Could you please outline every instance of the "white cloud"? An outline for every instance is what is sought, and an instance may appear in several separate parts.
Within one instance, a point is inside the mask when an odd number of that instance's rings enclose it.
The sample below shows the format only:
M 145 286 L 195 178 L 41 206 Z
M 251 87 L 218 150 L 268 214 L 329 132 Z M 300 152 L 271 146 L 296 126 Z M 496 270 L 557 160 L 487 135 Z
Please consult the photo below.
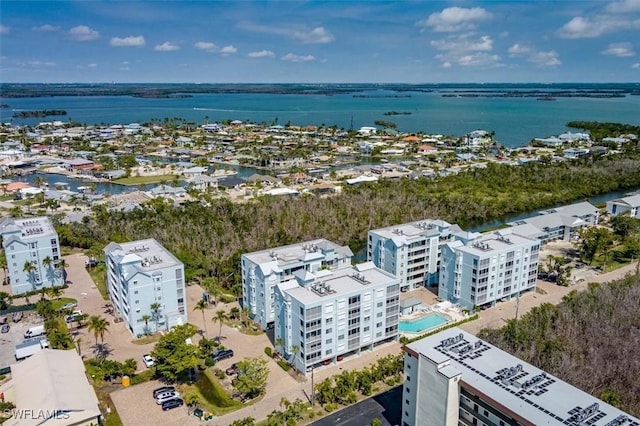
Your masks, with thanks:
M 533 63 L 537 66 L 541 68 L 555 68 L 563 63 L 558 59 L 558 53 L 554 50 L 546 52 L 539 51 L 531 54 L 528 60 Z
M 272 58 L 275 56 L 274 52 L 273 52 L 269 50 L 260 50 L 262 51 L 258 51 L 250 52 L 247 56 L 250 58 Z
M 634 53 L 633 47 L 630 43 L 624 42 L 626 43 L 613 43 L 609 44 L 608 48 L 601 52 L 602 54 L 615 56 L 622 57 L 628 57 L 635 56 L 635 51 Z
M 622 0 L 620 1 L 615 1 L 607 5 L 605 9 L 607 12 L 614 13 L 621 13 L 640 12 L 640 0 Z
M 79 42 L 90 41 L 95 40 L 99 38 L 99 33 L 87 26 L 83 25 L 79 25 L 70 29 L 68 33 L 71 39 L 75 41 L 81 41 Z
M 445 50 L 458 52 L 477 51 L 488 51 L 492 50 L 493 42 L 490 36 L 482 36 L 478 41 L 471 40 L 466 36 L 462 36 L 457 38 L 444 40 L 433 40 L 430 42 L 431 46 L 438 50 Z
M 93 69 L 97 68 L 99 66 L 95 63 L 91 63 L 87 65 L 88 68 Z
M 23 63 L 20 65 L 38 68 L 43 67 L 52 67 L 56 65 L 56 63 L 51 61 L 32 60 L 25 63 Z
M 154 49 L 156 51 L 167 52 L 179 50 L 180 48 L 181 47 L 176 44 L 172 43 L 168 41 L 165 42 L 159 45 L 156 45 Z
M 317 27 L 309 31 L 295 31 L 292 35 L 294 39 L 306 44 L 325 44 L 334 41 L 334 36 L 328 31 L 323 27 Z
M 442 61 L 442 66 L 448 68 L 456 64 L 463 66 L 478 66 L 487 67 L 500 66 L 500 56 L 496 54 L 489 54 L 493 49 L 493 39 L 489 36 L 482 36 L 474 40 L 470 35 L 461 35 L 441 40 L 433 40 L 429 43 L 433 48 L 443 52 L 437 55 L 436 58 Z
M 114 47 L 145 47 L 145 40 L 143 36 L 129 36 L 123 38 L 115 37 L 110 40 L 110 45 Z
M 292 62 L 305 62 L 314 61 L 315 57 L 311 55 L 303 55 L 305 56 L 296 55 L 292 53 L 288 53 L 281 58 L 282 60 Z
M 626 17 L 606 15 L 597 15 L 593 18 L 583 17 L 574 17 L 557 32 L 560 37 L 571 39 L 592 38 L 596 38 L 604 34 L 619 31 L 631 29 L 640 29 L 640 19 L 633 19 L 627 16 Z
M 0 23 L 0 34 L 9 34 L 10 32 L 10 28 L 4 25 L 1 25 Z
M 453 32 L 475 28 L 478 22 L 489 20 L 492 18 L 492 14 L 488 12 L 483 8 L 477 7 L 469 8 L 451 7 L 442 10 L 441 12 L 432 14 L 426 19 L 417 22 L 416 25 L 424 28 L 429 27 L 438 32 Z
M 233 45 L 229 45 L 220 49 L 220 54 L 224 56 L 227 56 L 236 53 L 238 49 L 234 46 Z
M 640 63 L 634 63 L 631 67 L 634 69 L 639 69 L 640 71 Z
M 531 52 L 531 48 L 530 47 L 525 45 L 521 45 L 516 43 L 509 48 L 508 51 L 510 57 L 515 57 L 524 56 Z
M 194 44 L 194 48 L 201 50 L 207 51 L 209 52 L 213 52 L 217 50 L 217 46 L 213 43 L 211 42 L 199 41 Z
M 61 28 L 58 26 L 56 26 L 48 24 L 44 24 L 44 25 L 33 27 L 32 28 L 33 31 L 46 32 L 54 32 L 59 30 Z

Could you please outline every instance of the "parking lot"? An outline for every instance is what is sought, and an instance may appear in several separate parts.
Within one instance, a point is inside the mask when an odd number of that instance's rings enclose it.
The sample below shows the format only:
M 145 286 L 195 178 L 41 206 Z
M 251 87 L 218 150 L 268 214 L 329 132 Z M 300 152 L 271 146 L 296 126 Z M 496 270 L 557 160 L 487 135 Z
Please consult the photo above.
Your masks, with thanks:
M 23 316 L 23 318 L 17 323 L 12 322 L 12 314 L 3 315 L 7 317 L 7 324 L 11 327 L 8 333 L 0 334 L 0 368 L 6 367 L 16 362 L 15 357 L 15 345 L 21 343 L 25 340 L 24 335 L 25 331 L 31 327 L 44 324 L 43 322 L 38 314 L 33 311 L 26 311 Z

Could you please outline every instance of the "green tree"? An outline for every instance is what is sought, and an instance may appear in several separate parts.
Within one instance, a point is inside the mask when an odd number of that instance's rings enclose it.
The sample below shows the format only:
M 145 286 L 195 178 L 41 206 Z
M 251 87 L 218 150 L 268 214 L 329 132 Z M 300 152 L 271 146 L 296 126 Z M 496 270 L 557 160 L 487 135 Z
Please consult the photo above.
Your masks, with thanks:
M 197 350 L 196 346 L 187 344 L 186 340 L 194 335 L 197 331 L 196 327 L 190 324 L 185 324 L 174 327 L 171 331 L 160 337 L 158 342 L 151 353 L 155 360 L 156 372 L 169 381 L 173 382 L 182 376 L 192 368 L 196 367 L 199 361 L 197 355 Z
M 44 320 L 49 319 L 55 317 L 55 313 L 51 300 L 41 299 L 36 304 L 36 311 Z
M 67 331 L 54 330 L 52 333 L 48 333 L 48 337 L 51 348 L 56 349 L 69 349 L 73 344 L 73 340 L 70 333 Z
M 152 316 L 148 314 L 144 314 L 143 316 L 142 314 L 141 320 L 144 321 L 145 325 L 145 334 L 147 334 L 149 333 L 148 324 L 149 320 L 153 319 L 152 318 Z
M 35 272 L 37 268 L 36 267 L 33 263 L 29 261 L 25 261 L 24 265 L 23 266 L 23 272 L 26 272 L 28 277 L 28 281 L 32 284 L 33 287 L 35 287 Z
M 205 316 L 205 309 L 207 308 L 207 304 L 205 300 L 204 299 L 200 299 L 196 304 L 193 310 L 197 310 L 201 311 L 203 321 L 204 333 L 205 338 L 207 335 L 206 323 Z
M 255 426 L 256 424 L 255 419 L 252 417 L 245 417 L 245 418 L 233 421 L 230 425 L 231 426 Z
M 160 317 L 160 313 L 162 306 L 159 302 L 155 302 L 150 305 L 150 309 L 151 315 L 155 323 L 155 328 L 156 334 L 158 331 L 158 325 Z
M 11 302 L 11 298 L 9 294 L 6 292 L 0 292 L 0 310 L 6 310 Z
M 219 322 L 219 330 L 218 341 L 221 341 L 221 337 L 222 327 L 224 321 L 227 320 L 227 316 L 224 310 L 218 310 L 212 319 L 213 322 Z
M 266 359 L 262 358 L 245 358 L 245 359 L 236 363 L 238 374 L 232 385 L 237 390 L 248 398 L 254 398 L 262 394 L 265 390 L 269 372 L 268 363 Z
M 586 261 L 591 264 L 596 256 L 600 253 L 604 254 L 606 264 L 606 255 L 610 247 L 614 241 L 614 236 L 613 232 L 606 228 L 598 227 L 589 227 L 580 231 L 581 242 L 580 249 L 581 254 Z
M 105 345 L 104 344 L 104 336 L 105 332 L 108 332 L 109 322 L 105 319 L 99 316 L 90 316 L 88 326 L 88 331 L 93 333 L 95 338 L 96 344 L 96 352 L 103 352 L 102 350 L 103 348 L 98 346 L 98 337 L 102 338 L 101 339 L 101 346 Z

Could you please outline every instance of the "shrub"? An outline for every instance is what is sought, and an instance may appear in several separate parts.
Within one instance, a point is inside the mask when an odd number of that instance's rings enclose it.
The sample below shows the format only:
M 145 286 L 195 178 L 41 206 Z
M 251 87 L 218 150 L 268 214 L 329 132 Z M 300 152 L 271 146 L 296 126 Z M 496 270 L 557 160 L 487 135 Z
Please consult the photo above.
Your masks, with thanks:
M 324 406 L 324 409 L 329 413 L 338 409 L 339 407 L 340 406 L 336 403 L 329 403 Z
M 134 385 L 149 381 L 153 379 L 155 371 L 153 369 L 149 369 L 142 372 L 143 373 L 133 375 L 130 380 L 131 385 Z
M 206 367 L 210 367 L 216 364 L 216 360 L 210 356 L 205 359 L 205 365 Z
M 271 347 L 265 347 L 264 351 L 267 356 L 271 358 L 273 355 Z
M 287 362 L 282 360 L 278 360 L 277 363 L 284 371 L 288 371 L 292 368 L 291 367 Z
M 218 379 L 223 380 L 226 376 L 224 371 L 219 368 L 214 368 L 213 371 L 215 375 Z

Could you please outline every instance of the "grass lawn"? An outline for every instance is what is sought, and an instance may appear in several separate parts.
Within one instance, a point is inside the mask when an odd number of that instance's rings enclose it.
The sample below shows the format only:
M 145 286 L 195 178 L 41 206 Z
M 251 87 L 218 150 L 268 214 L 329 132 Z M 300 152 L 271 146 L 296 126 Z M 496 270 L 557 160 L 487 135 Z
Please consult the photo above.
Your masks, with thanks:
M 132 343 L 138 345 L 144 345 L 157 342 L 159 340 L 160 334 L 156 334 L 154 335 L 145 336 L 143 337 L 138 339 L 132 340 Z
M 210 369 L 206 369 L 200 376 L 199 380 L 195 384 L 184 387 L 184 395 L 191 394 L 195 394 L 198 398 L 198 403 L 202 409 L 218 416 L 234 411 L 244 406 L 241 402 L 232 399 L 223 386 L 214 375 Z
M 169 184 L 179 177 L 179 175 L 159 175 L 157 176 L 135 176 L 118 179 L 112 181 L 113 183 L 130 186 L 144 184 L 153 184 L 158 183 L 165 182 Z
M 109 300 L 106 284 L 106 263 L 100 263 L 95 267 L 86 269 L 88 272 L 102 296 L 104 300 Z

